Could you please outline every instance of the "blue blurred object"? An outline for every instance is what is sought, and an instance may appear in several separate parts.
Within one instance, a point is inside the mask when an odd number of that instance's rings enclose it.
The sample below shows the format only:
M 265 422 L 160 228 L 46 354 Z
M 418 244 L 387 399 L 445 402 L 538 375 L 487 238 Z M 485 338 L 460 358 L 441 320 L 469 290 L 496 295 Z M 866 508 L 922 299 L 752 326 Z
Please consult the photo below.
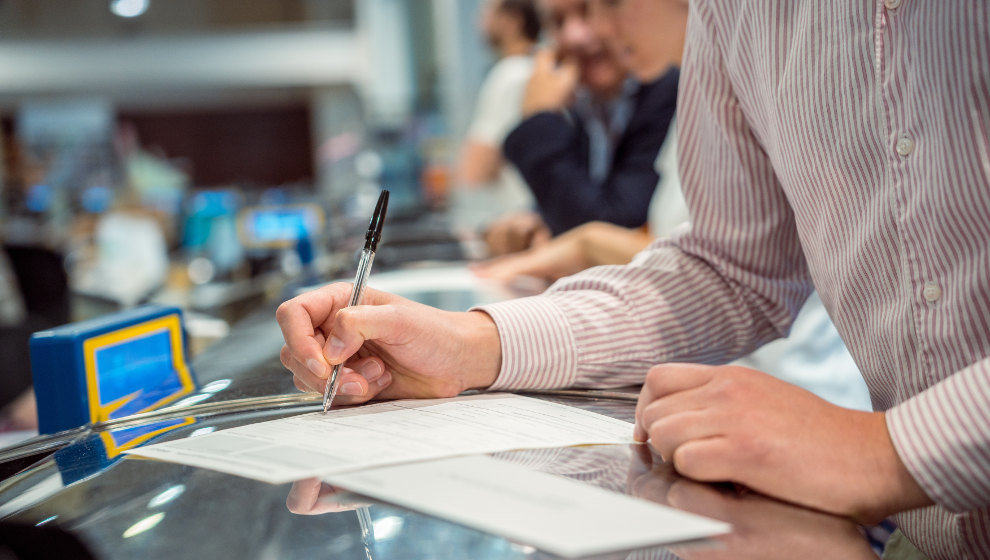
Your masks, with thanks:
M 52 205 L 54 198 L 54 190 L 46 183 L 32 185 L 28 190 L 24 202 L 26 208 L 31 212 L 40 213 L 46 212 Z
M 201 249 L 206 246 L 212 233 L 214 222 L 219 218 L 235 216 L 241 204 L 241 196 L 234 190 L 205 190 L 197 192 L 189 198 L 186 204 L 186 214 L 182 245 L 188 249 Z
M 35 333 L 30 340 L 31 365 L 38 408 L 39 432 L 49 434 L 91 423 L 101 422 L 159 408 L 193 392 L 197 388 L 194 376 L 186 361 L 186 344 L 181 311 L 174 307 L 145 306 L 139 308 Z M 107 450 L 115 453 L 117 449 L 112 440 Z
M 242 204 L 242 195 L 234 189 L 198 191 L 186 202 L 186 215 L 183 236 L 183 246 L 188 252 L 206 257 L 213 266 L 219 277 L 234 269 L 244 261 L 244 249 L 237 232 L 237 213 Z
M 114 193 L 112 189 L 105 185 L 93 185 L 83 190 L 80 196 L 80 204 L 85 212 L 96 214 L 103 213 L 109 210 L 114 198 Z
M 324 221 L 324 214 L 321 208 L 314 204 L 290 204 L 286 205 L 266 205 L 243 208 L 238 217 L 238 230 L 242 241 L 246 247 L 253 249 L 298 247 L 302 244 L 310 243 L 309 251 L 312 251 L 311 239 L 316 237 L 322 232 Z
M 315 256 L 314 251 L 313 244 L 310 237 L 306 235 L 299 235 L 296 245 L 296 251 L 299 257 L 301 264 L 305 267 L 310 265 L 313 261 Z

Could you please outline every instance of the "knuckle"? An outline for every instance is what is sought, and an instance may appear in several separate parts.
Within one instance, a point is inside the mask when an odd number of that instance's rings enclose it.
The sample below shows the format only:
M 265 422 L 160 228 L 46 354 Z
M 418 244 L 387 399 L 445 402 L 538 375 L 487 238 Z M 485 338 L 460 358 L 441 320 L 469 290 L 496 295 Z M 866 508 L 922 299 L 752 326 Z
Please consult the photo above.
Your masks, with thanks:
M 656 400 L 645 405 L 642 410 L 642 418 L 644 423 L 652 428 L 657 426 L 658 422 L 662 420 L 663 416 L 659 406 L 659 401 Z
M 664 365 L 656 365 L 649 369 L 646 376 L 646 384 L 655 392 L 662 388 L 662 384 L 665 370 Z
M 710 389 L 713 397 L 722 400 L 729 399 L 739 395 L 742 387 L 738 379 L 730 375 L 719 375 L 714 379 L 710 385 Z
M 346 329 L 353 327 L 355 318 L 354 309 L 349 307 L 338 310 L 335 316 L 335 322 L 336 326 Z
M 282 303 L 277 307 L 275 315 L 277 322 L 282 323 L 286 320 L 291 313 L 294 306 L 294 300 L 289 300 Z
M 735 443 L 731 449 L 732 453 L 737 461 L 744 461 L 748 464 L 754 465 L 765 464 L 773 454 L 772 446 L 768 444 L 767 438 L 758 438 L 745 436 L 735 437 Z

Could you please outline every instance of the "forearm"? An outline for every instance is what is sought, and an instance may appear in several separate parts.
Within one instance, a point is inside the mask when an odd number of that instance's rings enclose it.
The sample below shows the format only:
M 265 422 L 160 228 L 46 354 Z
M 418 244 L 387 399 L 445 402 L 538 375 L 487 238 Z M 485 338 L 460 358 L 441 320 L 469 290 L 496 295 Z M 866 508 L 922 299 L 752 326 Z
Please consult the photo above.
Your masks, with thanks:
M 651 236 L 641 229 L 631 229 L 601 222 L 594 222 L 578 228 L 582 231 L 581 243 L 583 259 L 590 266 L 621 264 L 629 263 L 635 255 L 646 248 L 652 240 Z
M 807 296 L 806 279 L 798 272 L 791 278 L 757 280 L 745 271 L 725 269 L 725 263 L 713 262 L 686 251 L 672 242 L 659 242 L 625 266 L 601 266 L 561 280 L 546 293 L 573 320 L 576 344 L 581 350 L 577 380 L 594 383 L 601 370 L 615 369 L 626 379 L 638 383 L 649 366 L 664 362 L 725 363 L 750 352 L 758 346 L 786 334 L 791 321 Z M 771 286 L 767 292 L 754 291 L 749 287 L 762 282 Z M 606 347 L 616 354 L 601 353 Z
M 742 288 L 745 271 L 725 275 L 707 262 L 669 242 L 659 242 L 638 257 L 630 267 L 601 266 L 561 280 L 544 295 L 482 307 L 495 319 L 502 335 L 503 364 L 497 387 L 621 386 L 641 383 L 650 365 L 673 361 L 724 363 L 787 331 L 790 319 L 806 298 L 808 286 L 802 273 L 772 283 L 772 291 L 760 294 Z
M 500 150 L 496 147 L 468 139 L 464 147 L 458 171 L 459 183 L 469 186 L 476 186 L 496 180 L 502 160 Z

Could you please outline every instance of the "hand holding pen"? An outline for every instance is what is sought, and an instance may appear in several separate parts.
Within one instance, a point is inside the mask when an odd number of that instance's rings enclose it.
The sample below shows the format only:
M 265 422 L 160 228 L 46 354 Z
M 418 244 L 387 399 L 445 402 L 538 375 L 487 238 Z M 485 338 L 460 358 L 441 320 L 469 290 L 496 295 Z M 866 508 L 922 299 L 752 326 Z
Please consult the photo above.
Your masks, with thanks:
M 374 399 L 450 397 L 468 389 L 489 387 L 496 379 L 501 363 L 501 349 L 498 331 L 492 319 L 483 311 L 451 312 L 427 306 L 396 295 L 364 287 L 381 224 L 384 218 L 384 210 L 369 229 L 370 240 L 363 253 L 355 284 L 335 283 L 307 292 L 281 304 L 275 314 L 286 343 L 280 351 L 280 360 L 293 374 L 294 385 L 302 391 L 327 392 L 329 404 L 336 399 L 351 405 Z M 329 367 L 347 362 L 343 367 Z
M 377 247 L 381 237 L 382 228 L 387 210 L 389 195 L 389 190 L 383 190 L 380 195 L 366 234 L 366 239 L 357 270 L 348 307 L 359 305 L 366 284 L 369 276 Z M 324 390 L 323 405 L 324 415 L 328 411 L 337 392 L 338 378 L 342 364 L 337 364 L 333 368 L 329 379 Z

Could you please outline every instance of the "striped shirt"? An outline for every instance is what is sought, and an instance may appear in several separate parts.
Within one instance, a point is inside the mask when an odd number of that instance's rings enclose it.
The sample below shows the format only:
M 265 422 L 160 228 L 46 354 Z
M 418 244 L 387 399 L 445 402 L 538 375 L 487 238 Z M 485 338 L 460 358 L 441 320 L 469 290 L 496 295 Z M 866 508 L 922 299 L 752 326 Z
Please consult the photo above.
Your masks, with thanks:
M 560 281 L 544 295 L 484 307 L 499 325 L 504 365 L 494 389 L 639 384 L 651 364 L 668 361 L 727 362 L 786 332 L 808 293 L 815 287 L 867 381 L 875 409 L 887 411 L 889 435 L 909 471 L 938 505 L 897 515 L 903 533 L 932 558 L 990 558 L 990 138 L 990 4 L 984 0 L 764 1 L 697 0 L 692 6 L 679 100 L 681 177 L 692 220 L 691 231 L 653 244 L 628 266 L 596 268 Z

